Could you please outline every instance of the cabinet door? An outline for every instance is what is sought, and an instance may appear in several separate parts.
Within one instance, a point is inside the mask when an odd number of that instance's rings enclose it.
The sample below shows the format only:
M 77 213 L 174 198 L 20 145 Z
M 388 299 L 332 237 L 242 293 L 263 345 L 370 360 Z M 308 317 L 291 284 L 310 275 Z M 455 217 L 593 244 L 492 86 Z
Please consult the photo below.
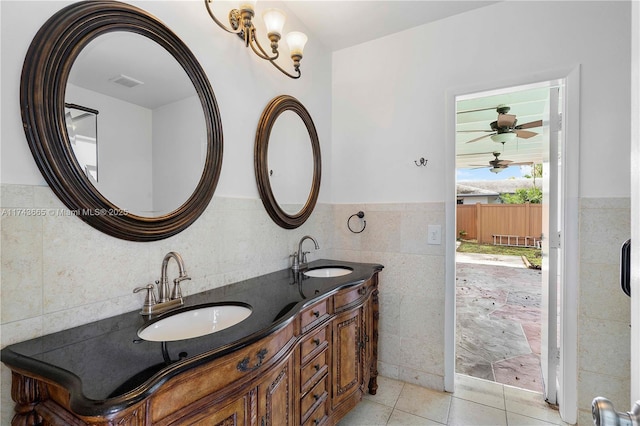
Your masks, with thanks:
M 204 410 L 200 410 L 187 417 L 183 417 L 174 424 L 180 424 L 216 426 L 250 426 L 250 421 L 251 417 L 250 413 L 251 401 L 255 396 L 255 390 L 252 391 L 240 397 L 225 405 L 218 403 L 205 408 Z
M 293 357 L 288 357 L 285 361 L 281 362 L 278 366 L 270 371 L 258 384 L 258 410 L 259 426 L 286 426 L 295 424 L 293 400 L 294 396 L 293 389 Z
M 362 383 L 362 319 L 361 307 L 339 315 L 333 321 L 333 399 L 332 404 L 333 408 L 337 407 L 343 400 L 352 394 Z

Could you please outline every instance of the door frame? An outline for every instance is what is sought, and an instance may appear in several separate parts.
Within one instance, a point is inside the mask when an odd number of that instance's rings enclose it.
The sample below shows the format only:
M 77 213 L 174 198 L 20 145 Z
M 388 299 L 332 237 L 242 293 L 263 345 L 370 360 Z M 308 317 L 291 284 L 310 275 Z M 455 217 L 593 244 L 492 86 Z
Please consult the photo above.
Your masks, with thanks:
M 634 243 L 631 250 L 631 286 L 632 290 L 631 295 L 631 327 L 632 331 L 640 329 L 640 292 L 635 290 L 640 289 L 640 244 L 640 221 L 637 217 L 640 213 L 640 120 L 640 84 L 638 80 L 640 76 L 640 26 L 640 4 L 632 1 L 631 60 L 632 65 L 631 74 L 631 194 L 631 238 Z M 631 375 L 630 407 L 635 401 L 640 400 L 640 332 L 631 332 Z
M 568 423 L 577 423 L 577 301 L 579 269 L 579 235 L 578 231 L 579 205 L 579 149 L 580 83 L 580 65 L 575 66 L 511 77 L 501 80 L 474 84 L 470 86 L 447 89 L 445 103 L 445 166 L 448 171 L 445 175 L 445 211 L 446 215 L 445 230 L 446 241 L 445 254 L 444 382 L 445 391 L 454 392 L 455 366 L 455 334 L 456 318 L 455 309 L 456 197 L 455 188 L 456 182 L 455 149 L 456 97 L 468 94 L 539 83 L 544 81 L 565 80 L 565 95 L 563 113 L 564 136 L 562 173 L 563 197 L 561 201 L 564 217 L 560 218 L 563 230 L 560 242 L 563 249 L 561 302 L 559 379 L 561 384 L 558 393 L 561 418 Z

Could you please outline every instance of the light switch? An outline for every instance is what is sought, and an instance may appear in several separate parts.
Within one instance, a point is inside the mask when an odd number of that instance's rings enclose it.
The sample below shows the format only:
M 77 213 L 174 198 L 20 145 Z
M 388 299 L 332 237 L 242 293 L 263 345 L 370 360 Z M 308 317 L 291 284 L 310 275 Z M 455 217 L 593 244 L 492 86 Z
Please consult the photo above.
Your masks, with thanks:
M 431 245 L 440 245 L 441 243 L 441 226 L 439 225 L 428 225 L 428 236 L 427 243 Z

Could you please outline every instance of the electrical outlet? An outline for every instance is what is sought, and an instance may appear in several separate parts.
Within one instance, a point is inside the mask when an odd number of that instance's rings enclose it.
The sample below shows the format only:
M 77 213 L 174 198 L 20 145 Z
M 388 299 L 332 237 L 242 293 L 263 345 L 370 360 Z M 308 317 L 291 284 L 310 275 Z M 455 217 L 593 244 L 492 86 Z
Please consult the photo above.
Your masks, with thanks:
M 428 234 L 427 243 L 431 245 L 440 245 L 441 243 L 441 226 L 439 225 L 428 225 Z

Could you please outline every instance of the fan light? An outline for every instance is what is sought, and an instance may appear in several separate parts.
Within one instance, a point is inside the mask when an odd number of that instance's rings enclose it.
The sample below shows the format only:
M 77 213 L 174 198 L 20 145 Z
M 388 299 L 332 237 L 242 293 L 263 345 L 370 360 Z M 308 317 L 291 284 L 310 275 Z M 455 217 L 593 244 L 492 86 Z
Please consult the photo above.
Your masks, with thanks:
M 496 174 L 502 171 L 504 169 L 502 168 L 497 167 L 493 167 L 489 170 L 493 173 L 497 173 Z
M 490 137 L 494 142 L 499 143 L 513 142 L 516 138 L 516 133 L 508 132 L 504 133 L 498 133 Z

